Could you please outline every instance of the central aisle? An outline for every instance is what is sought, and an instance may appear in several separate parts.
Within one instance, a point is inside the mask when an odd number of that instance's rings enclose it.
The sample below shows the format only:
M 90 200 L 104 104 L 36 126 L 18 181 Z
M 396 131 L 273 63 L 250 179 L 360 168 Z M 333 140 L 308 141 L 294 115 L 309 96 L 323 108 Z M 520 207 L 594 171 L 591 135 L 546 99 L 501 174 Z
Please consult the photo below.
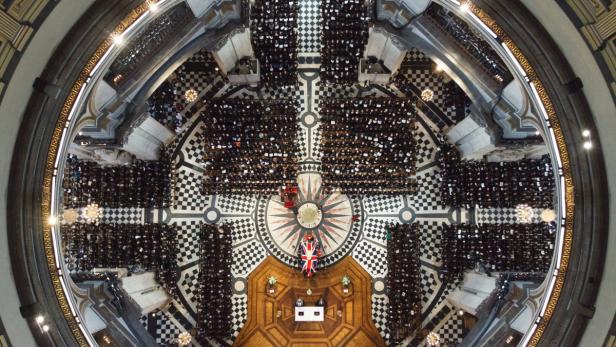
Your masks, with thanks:
M 330 267 L 318 272 L 309 280 L 301 272 L 284 264 L 270 256 L 251 274 L 248 284 L 248 319 L 236 340 L 236 345 L 261 347 L 274 346 L 386 346 L 371 318 L 371 276 L 351 257 L 347 257 Z M 325 299 L 324 322 L 295 322 L 294 311 L 295 301 L 300 297 L 306 306 L 314 306 L 321 296 Z M 348 292 L 344 293 L 341 279 L 345 274 L 352 280 Z M 268 288 L 267 280 L 270 276 L 276 277 L 277 281 L 272 294 Z

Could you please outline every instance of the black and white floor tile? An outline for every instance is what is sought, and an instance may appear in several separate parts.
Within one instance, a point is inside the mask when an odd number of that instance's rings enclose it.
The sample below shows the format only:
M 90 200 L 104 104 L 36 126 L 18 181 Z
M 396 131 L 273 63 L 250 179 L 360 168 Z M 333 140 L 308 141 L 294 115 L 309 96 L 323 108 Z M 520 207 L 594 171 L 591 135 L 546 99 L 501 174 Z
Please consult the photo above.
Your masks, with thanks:
M 517 223 L 515 208 L 476 208 L 475 213 L 476 224 L 510 224 Z M 534 215 L 532 218 L 532 223 L 541 223 L 541 215 L 542 209 L 533 209 Z
M 316 0 L 300 0 L 299 3 L 298 26 L 299 34 L 299 40 L 298 51 L 303 53 L 306 52 L 320 52 L 320 37 L 321 33 L 320 24 L 320 1 Z
M 388 332 L 387 325 L 387 314 L 388 304 L 389 300 L 387 295 L 380 294 L 382 295 L 372 295 L 372 318 L 375 325 L 381 336 L 386 337 Z
M 387 253 L 386 248 L 379 244 L 376 244 L 366 240 L 361 240 L 353 250 L 353 257 L 373 278 L 380 277 L 385 277 L 387 273 L 387 263 L 386 259 Z
M 245 323 L 248 316 L 247 305 L 247 295 L 233 295 L 232 300 L 232 313 L 230 319 L 231 319 L 232 335 L 235 339 L 239 334 L 242 328 Z
M 233 276 L 238 277 L 247 277 L 267 256 L 266 250 L 258 240 L 253 240 L 253 242 L 243 243 L 245 244 L 233 247 L 233 261 L 231 271 Z
M 157 320 L 156 337 L 156 342 L 161 346 L 166 346 L 173 345 L 177 337 L 182 331 L 176 324 L 173 320 L 166 312 L 163 311 L 158 314 Z
M 422 309 L 423 313 L 428 313 L 429 304 L 434 301 L 436 295 L 441 283 L 439 281 L 437 272 L 433 269 L 427 266 L 422 265 L 421 270 L 421 280 L 422 302 Z
M 216 206 L 223 214 L 234 215 L 246 215 L 251 214 L 254 210 L 256 205 L 257 197 L 252 195 L 227 195 L 225 196 L 216 196 Z
M 441 177 L 440 176 L 440 170 L 437 166 L 433 166 L 418 172 L 416 176 L 417 184 L 417 193 L 410 197 L 409 204 L 419 213 L 426 213 L 436 211 L 445 212 L 447 209 L 442 203 L 440 198 L 439 189 Z
M 298 78 L 299 82 L 300 98 L 299 102 L 300 112 L 300 133 L 299 140 L 301 151 L 301 162 L 312 162 L 320 160 L 318 146 L 319 138 L 318 134 L 320 114 L 319 114 L 317 93 L 320 87 L 319 84 L 318 69 L 306 68 L 305 65 L 300 65 Z
M 444 324 L 438 329 L 437 333 L 441 338 L 445 345 L 449 345 L 453 346 L 459 344 L 462 340 L 464 336 L 464 323 L 462 318 L 458 316 L 454 310 L 447 317 Z
M 242 244 L 256 237 L 256 226 L 254 220 L 251 216 L 239 216 L 237 217 L 222 217 L 219 222 L 219 224 L 225 224 L 229 226 L 231 230 L 232 234 L 232 244 L 235 245 Z
M 404 203 L 404 196 L 377 195 L 372 196 L 367 196 L 363 197 L 363 203 L 366 213 L 371 214 L 396 214 L 403 207 Z
M 448 76 L 443 73 L 438 73 L 433 71 L 433 64 L 430 59 L 417 49 L 413 49 L 407 53 L 407 56 L 401 67 L 399 72 L 404 79 L 412 84 L 416 89 L 418 96 L 426 89 L 432 90 L 434 94 L 432 101 L 426 105 L 431 108 L 436 107 L 435 111 L 440 113 L 444 116 L 437 123 L 439 129 L 444 129 L 459 122 L 470 113 L 470 107 L 467 105 L 459 105 L 459 107 L 450 102 L 452 98 L 451 93 L 455 90 L 456 93 L 464 93 Z
M 100 221 L 104 223 L 129 224 L 144 224 L 144 216 L 145 210 L 142 208 L 125 207 L 127 208 L 104 208 L 102 216 Z
M 205 151 L 205 145 L 203 139 L 202 140 L 204 129 L 201 122 L 198 122 L 197 128 L 190 135 L 187 139 L 185 146 L 181 149 L 184 156 L 185 161 L 197 167 L 202 167 L 203 165 L 202 161 L 204 157 Z
M 146 330 L 151 332 L 154 339 L 159 346 L 169 346 L 174 345 L 174 341 L 180 333 L 184 331 L 171 315 L 166 311 L 157 311 L 141 316 L 139 320 Z M 148 323 L 156 325 L 152 327 L 148 326 Z M 149 319 L 148 315 L 153 317 Z
M 176 172 L 174 192 L 174 202 L 172 210 L 193 213 L 198 213 L 203 211 L 208 204 L 209 198 L 204 196 L 201 192 L 202 190 L 203 174 L 188 166 L 181 166 Z
M 176 219 L 171 219 L 167 224 L 174 224 L 177 226 L 178 236 L 178 249 L 179 251 L 177 257 L 179 266 L 183 266 L 198 260 L 199 246 L 199 234 L 200 226 L 203 222 L 203 220 L 198 218 L 180 218 Z
M 358 196 L 326 197 L 319 193 L 319 114 L 318 99 L 323 98 L 345 98 L 357 96 L 381 96 L 402 95 L 394 88 L 371 86 L 338 87 L 319 84 L 318 65 L 311 59 L 300 65 L 299 88 L 275 89 L 231 86 L 227 85 L 217 88 L 217 96 L 248 98 L 294 98 L 298 101 L 300 118 L 301 172 L 298 182 L 304 198 L 322 200 L 324 207 L 334 205 L 337 215 L 327 231 L 332 237 L 321 236 L 329 242 L 325 258 L 318 266 L 328 266 L 350 254 L 375 279 L 386 278 L 387 226 L 399 223 L 418 222 L 422 227 L 421 247 L 423 308 L 426 322 L 446 323 L 440 315 L 446 304 L 445 297 L 451 288 L 438 281 L 438 270 L 440 266 L 440 225 L 462 217 L 464 213 L 441 205 L 438 192 L 440 177 L 434 159 L 437 146 L 435 133 L 440 128 L 421 112 L 416 137 L 418 152 L 417 172 L 418 193 L 408 196 Z M 173 207 L 155 214 L 163 221 L 179 225 L 178 241 L 181 249 L 177 259 L 182 272 L 178 284 L 182 298 L 174 308 L 174 316 L 183 317 L 184 325 L 194 324 L 197 307 L 198 249 L 199 224 L 208 222 L 225 223 L 231 225 L 234 257 L 232 267 L 234 283 L 247 283 L 247 276 L 270 254 L 292 266 L 298 266 L 294 253 L 284 248 L 282 240 L 293 233 L 295 217 L 285 209 L 273 211 L 281 206 L 275 197 L 238 196 L 202 196 L 201 189 L 203 171 L 201 159 L 205 150 L 202 139 L 202 120 L 196 117 L 193 123 L 187 124 L 186 131 L 176 144 L 173 159 L 177 161 Z M 247 317 L 247 299 L 244 285 L 240 291 L 234 290 L 232 324 L 234 338 L 239 333 Z M 373 295 L 373 318 L 380 332 L 385 336 L 387 301 L 386 288 Z M 315 50 L 310 34 L 303 36 L 303 47 L 307 50 Z M 477 211 L 477 217 L 490 218 L 490 211 Z M 299 1 L 302 6 L 312 6 L 316 0 Z M 359 216 L 359 221 L 351 222 L 352 215 Z M 308 15 L 299 21 L 308 23 Z
M 420 238 L 421 256 L 421 260 L 426 263 L 436 266 L 441 266 L 441 253 L 440 248 L 442 231 L 441 226 L 444 221 L 443 219 L 423 219 L 418 220 L 422 232 Z
M 198 279 L 199 275 L 199 267 L 196 263 L 181 272 L 180 278 L 178 282 L 178 286 L 185 302 L 189 305 L 189 309 L 193 312 L 197 312 L 199 293 Z M 198 317 L 193 317 L 194 320 Z
M 448 306 L 439 312 L 439 321 L 433 326 L 431 330 L 437 333 L 440 338 L 440 346 L 456 346 L 462 341 L 467 332 L 464 327 L 464 323 L 462 318 L 456 314 L 456 312 L 453 308 Z M 409 344 L 408 346 L 428 347 L 428 346 L 424 339 L 417 344 Z M 448 312 L 445 314 L 442 312 Z
M 416 132 L 415 130 L 415 136 L 417 155 L 417 160 L 416 167 L 420 168 L 425 165 L 431 163 L 435 161 L 436 146 L 433 140 L 431 139 L 426 130 L 424 126 L 420 126 Z
M 364 222 L 363 237 L 368 240 L 386 247 L 388 234 L 387 229 L 401 222 L 398 217 L 368 217 Z

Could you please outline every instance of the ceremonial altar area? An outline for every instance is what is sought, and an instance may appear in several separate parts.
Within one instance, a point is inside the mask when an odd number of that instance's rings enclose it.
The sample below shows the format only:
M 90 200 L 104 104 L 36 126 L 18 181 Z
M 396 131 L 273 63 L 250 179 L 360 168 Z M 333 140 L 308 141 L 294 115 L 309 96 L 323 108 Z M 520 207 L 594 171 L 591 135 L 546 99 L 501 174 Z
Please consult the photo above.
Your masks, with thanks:
M 250 347 L 287 346 L 386 346 L 372 320 L 366 319 L 371 313 L 371 277 L 352 257 L 347 257 L 330 267 L 321 270 L 314 277 L 308 277 L 299 271 L 286 265 L 270 256 L 251 274 L 248 284 L 248 317 L 244 327 L 236 341 L 237 345 Z M 311 309 L 315 307 L 323 307 L 323 321 L 297 321 L 296 310 L 306 308 Z M 344 276 L 350 280 L 350 284 L 346 287 L 341 280 Z M 274 285 L 270 285 L 272 277 L 276 280 Z M 300 299 L 304 306 L 296 306 Z

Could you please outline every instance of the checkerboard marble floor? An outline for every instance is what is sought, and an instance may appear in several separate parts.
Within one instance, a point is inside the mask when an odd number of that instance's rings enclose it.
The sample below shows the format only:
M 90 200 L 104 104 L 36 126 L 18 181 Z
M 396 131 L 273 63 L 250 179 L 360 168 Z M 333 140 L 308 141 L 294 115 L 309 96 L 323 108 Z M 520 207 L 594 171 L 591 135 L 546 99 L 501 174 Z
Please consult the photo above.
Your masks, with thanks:
M 299 46 L 298 48 L 299 52 L 319 52 L 320 48 L 320 37 L 321 33 L 320 22 L 321 21 L 320 14 L 320 1 L 316 0 L 300 0 L 299 3 L 298 26 L 299 32 Z
M 264 221 L 271 204 L 275 204 L 275 197 L 263 196 L 203 196 L 200 192 L 203 170 L 200 160 L 205 150 L 202 143 L 203 124 L 199 118 L 194 118 L 171 149 L 176 165 L 174 204 L 169 208 L 151 213 L 155 222 L 174 223 L 179 226 L 178 240 L 180 247 L 178 258 L 181 274 L 178 283 L 182 297 L 165 314 L 172 317 L 178 331 L 194 327 L 197 307 L 198 245 L 198 232 L 200 223 L 227 223 L 232 227 L 233 255 L 232 273 L 234 289 L 231 344 L 243 326 L 247 316 L 246 291 L 247 276 L 270 254 L 293 266 L 297 265 L 294 257 L 280 248 L 280 236 L 275 234 L 274 224 Z M 416 134 L 418 149 L 417 175 L 418 192 L 410 196 L 348 196 L 344 206 L 348 211 L 343 213 L 358 216 L 358 221 L 350 224 L 329 260 L 321 262 L 319 266 L 329 266 L 347 255 L 353 256 L 373 278 L 374 283 L 382 283 L 387 275 L 386 261 L 387 245 L 386 227 L 396 223 L 419 223 L 422 229 L 421 245 L 423 322 L 439 328 L 452 341 L 459 341 L 463 335 L 456 322 L 450 323 L 453 315 L 441 315 L 446 305 L 445 296 L 453 289 L 439 281 L 438 272 L 441 265 L 440 252 L 440 224 L 465 221 L 467 212 L 453 209 L 442 205 L 438 195 L 439 170 L 435 163 L 435 151 L 438 145 L 439 128 L 421 113 Z M 288 98 L 296 100 L 300 108 L 300 133 L 298 137 L 302 147 L 300 160 L 301 182 L 312 182 L 310 188 L 304 187 L 303 193 L 310 191 L 315 199 L 318 195 L 316 186 L 319 175 L 319 116 L 318 100 L 325 97 L 344 98 L 360 96 L 403 96 L 394 86 L 367 86 L 335 87 L 319 85 L 318 66 L 313 62 L 299 65 L 299 87 L 281 89 L 225 86 L 217 89 L 216 97 L 243 98 Z M 386 335 L 387 290 L 373 288 L 373 318 L 381 334 Z M 489 218 L 491 211 L 478 211 L 476 218 Z M 161 331 L 160 342 L 168 335 L 172 328 L 165 328 Z M 411 336 L 406 345 L 418 345 Z M 301 6 L 310 6 L 314 1 L 305 1 Z M 304 47 L 312 46 L 305 39 Z

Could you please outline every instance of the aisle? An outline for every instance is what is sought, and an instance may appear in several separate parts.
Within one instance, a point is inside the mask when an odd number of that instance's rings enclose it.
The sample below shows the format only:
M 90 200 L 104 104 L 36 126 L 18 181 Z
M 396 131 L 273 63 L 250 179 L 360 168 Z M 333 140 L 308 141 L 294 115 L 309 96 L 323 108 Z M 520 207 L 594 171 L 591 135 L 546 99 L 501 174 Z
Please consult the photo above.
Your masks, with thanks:
M 320 0 L 299 0 L 298 26 L 299 34 L 298 32 L 299 42 L 298 49 L 299 53 L 310 53 L 319 52 L 320 48 L 320 7 Z

